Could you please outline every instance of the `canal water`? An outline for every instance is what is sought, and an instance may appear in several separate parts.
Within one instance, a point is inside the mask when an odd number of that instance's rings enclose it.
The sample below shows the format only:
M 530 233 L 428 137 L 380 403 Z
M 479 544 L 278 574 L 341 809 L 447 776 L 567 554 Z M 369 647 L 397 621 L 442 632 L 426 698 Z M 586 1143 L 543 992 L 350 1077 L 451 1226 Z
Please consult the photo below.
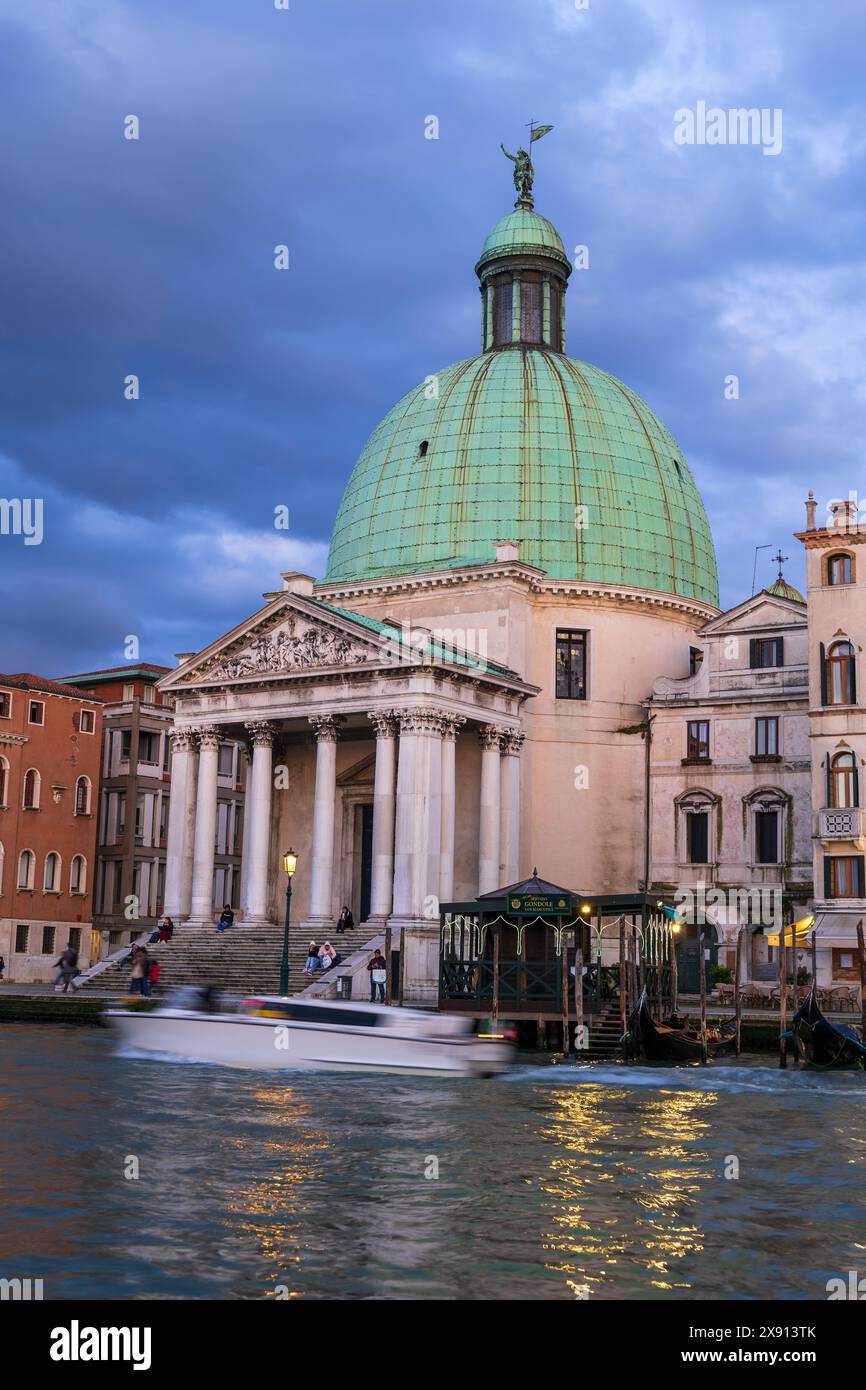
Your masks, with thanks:
M 0 1277 L 43 1278 L 46 1298 L 397 1298 L 646 1299 L 825 1298 L 827 1279 L 866 1268 L 866 1075 L 778 1071 L 767 1059 L 678 1070 L 540 1064 L 532 1057 L 498 1081 L 413 1079 L 306 1073 L 273 1075 L 118 1055 L 109 1033 L 97 1029 L 6 1024 L 0 1034 Z

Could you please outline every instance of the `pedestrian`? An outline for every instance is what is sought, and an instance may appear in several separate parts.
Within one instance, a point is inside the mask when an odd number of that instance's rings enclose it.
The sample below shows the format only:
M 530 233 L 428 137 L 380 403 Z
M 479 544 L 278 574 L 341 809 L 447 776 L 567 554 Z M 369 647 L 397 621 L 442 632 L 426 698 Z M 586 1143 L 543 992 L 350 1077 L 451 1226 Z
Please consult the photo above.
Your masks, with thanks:
M 354 920 L 353 915 L 348 905 L 343 905 L 337 924 L 336 929 L 337 934 L 341 934 L 346 931 L 352 929 L 354 925 Z
M 145 947 L 141 947 L 136 955 L 132 967 L 132 973 L 130 983 L 130 993 L 139 993 L 145 998 L 150 997 L 150 988 L 149 979 L 151 962 Z
M 320 962 L 318 956 L 318 947 L 316 941 L 310 940 L 308 947 L 308 955 L 304 969 L 303 974 L 309 976 L 313 975 L 320 967 Z
M 63 981 L 63 993 L 68 992 L 73 979 L 79 972 L 77 968 L 78 952 L 74 947 L 67 946 L 57 963 L 58 973 L 54 981 L 55 988 Z
M 387 979 L 387 966 L 385 958 L 377 947 L 367 966 L 370 976 L 370 1002 L 376 1002 L 377 994 L 380 1002 L 385 1003 L 385 987 Z
M 221 932 L 229 928 L 233 925 L 234 917 L 234 913 L 230 904 L 226 904 L 217 923 L 216 929 Z
M 5 969 L 5 960 L 1 954 L 0 957 L 0 983 L 4 982 L 3 981 Z

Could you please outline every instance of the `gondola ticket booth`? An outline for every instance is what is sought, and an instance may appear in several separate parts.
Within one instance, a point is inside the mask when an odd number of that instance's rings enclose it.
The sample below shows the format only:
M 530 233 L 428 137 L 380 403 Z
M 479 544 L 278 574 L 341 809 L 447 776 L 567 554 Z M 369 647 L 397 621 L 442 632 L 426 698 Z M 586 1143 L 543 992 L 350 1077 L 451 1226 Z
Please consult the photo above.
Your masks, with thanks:
M 478 1017 L 561 1019 L 565 995 L 574 993 L 576 952 L 580 951 L 584 964 L 590 960 L 590 926 L 580 912 L 581 895 L 536 877 L 478 897 L 474 901 L 443 903 L 440 907 L 440 960 L 439 1005 L 441 1010 L 465 1012 Z

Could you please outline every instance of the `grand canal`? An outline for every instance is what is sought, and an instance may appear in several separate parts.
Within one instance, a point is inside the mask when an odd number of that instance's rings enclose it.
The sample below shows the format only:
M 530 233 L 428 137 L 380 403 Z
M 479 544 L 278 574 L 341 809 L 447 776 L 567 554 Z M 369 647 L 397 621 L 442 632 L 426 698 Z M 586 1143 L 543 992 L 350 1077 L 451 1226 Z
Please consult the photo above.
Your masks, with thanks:
M 866 1266 L 866 1076 L 778 1072 L 768 1060 L 679 1071 L 553 1066 L 529 1058 L 506 1078 L 492 1082 L 415 1080 L 302 1073 L 281 1076 L 117 1056 L 107 1032 L 73 1027 L 6 1025 L 0 1033 L 3 1084 L 0 1088 L 0 1276 L 43 1278 L 46 1298 L 580 1298 L 826 1298 L 826 1280 Z

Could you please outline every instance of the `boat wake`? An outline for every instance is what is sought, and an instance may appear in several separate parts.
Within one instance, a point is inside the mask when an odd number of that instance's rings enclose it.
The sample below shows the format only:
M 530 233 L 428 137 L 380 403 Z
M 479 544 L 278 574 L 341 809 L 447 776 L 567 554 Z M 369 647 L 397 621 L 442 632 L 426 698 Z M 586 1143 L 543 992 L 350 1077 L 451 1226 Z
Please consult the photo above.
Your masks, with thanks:
M 515 1068 L 503 1079 L 513 1083 L 530 1082 L 551 1085 L 590 1085 L 628 1089 L 690 1090 L 725 1093 L 815 1094 L 856 1099 L 866 1103 L 866 1079 L 862 1072 L 822 1073 L 791 1068 L 784 1070 L 765 1065 L 751 1066 L 718 1063 L 708 1067 L 697 1065 L 657 1067 L 653 1066 L 593 1063 L 584 1064 L 562 1063 L 557 1065 L 521 1066 Z

